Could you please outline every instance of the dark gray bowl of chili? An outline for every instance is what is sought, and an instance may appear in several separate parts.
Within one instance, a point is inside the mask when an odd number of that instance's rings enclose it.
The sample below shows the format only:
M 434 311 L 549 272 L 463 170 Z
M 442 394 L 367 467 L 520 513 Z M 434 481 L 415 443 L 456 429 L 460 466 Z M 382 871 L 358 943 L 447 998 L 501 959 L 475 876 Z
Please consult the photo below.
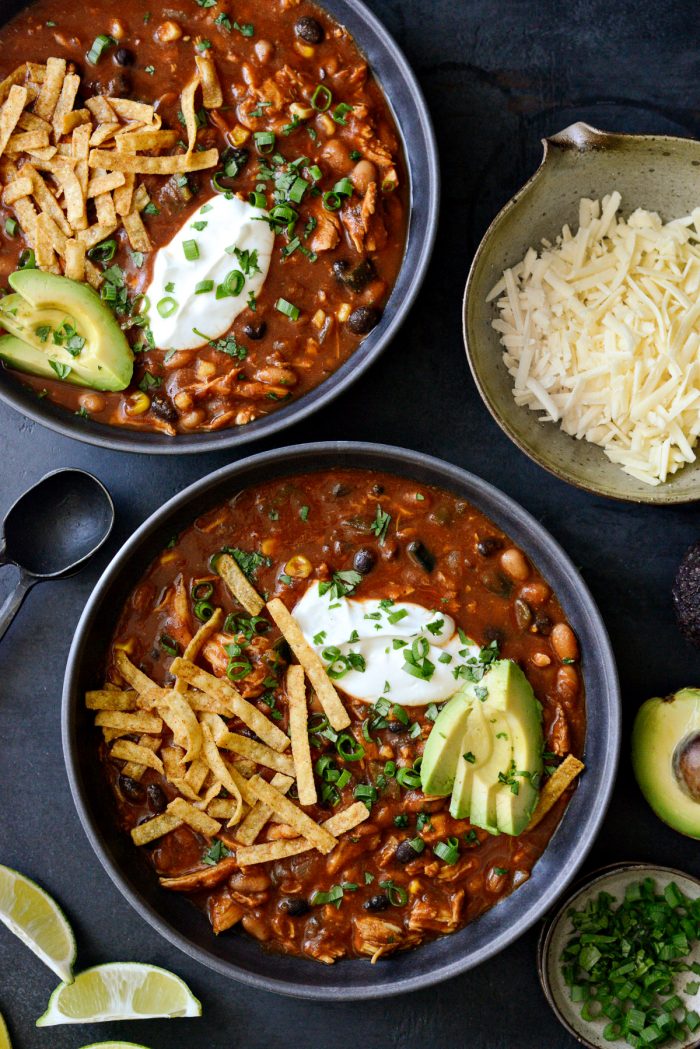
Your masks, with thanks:
M 182 65 L 181 89 L 192 74 L 191 38 L 206 32 L 227 91 L 247 104 L 248 96 L 234 91 L 242 57 L 235 49 L 262 47 L 251 56 L 254 77 L 290 75 L 292 82 L 280 113 L 288 114 L 290 98 L 304 99 L 317 79 L 340 77 L 335 98 L 325 86 L 314 117 L 331 121 L 328 140 L 296 116 L 277 136 L 277 153 L 271 158 L 257 130 L 246 143 L 244 167 L 217 185 L 215 168 L 192 182 L 194 197 L 171 207 L 168 184 L 155 186 L 145 221 L 155 247 L 162 248 L 187 214 L 215 190 L 238 190 L 256 204 L 266 187 L 254 162 L 277 164 L 305 156 L 314 174 L 293 234 L 277 226 L 272 266 L 257 306 L 248 304 L 226 336 L 178 353 L 153 350 L 135 327 L 129 337 L 138 351 L 132 384 L 122 393 L 98 393 L 68 383 L 0 370 L 0 398 L 26 416 L 61 433 L 102 447 L 151 454 L 213 451 L 268 437 L 325 405 L 365 371 L 397 333 L 423 282 L 436 232 L 439 197 L 438 159 L 431 121 L 419 86 L 405 58 L 378 19 L 360 0 L 330 0 L 316 9 L 310 1 L 288 10 L 276 1 L 239 10 L 235 28 L 217 18 L 214 5 L 192 5 L 183 39 L 164 45 L 157 38 L 168 9 L 157 2 L 146 28 L 142 10 L 122 9 L 125 38 L 102 45 L 96 65 L 85 61 L 85 29 L 80 12 L 55 14 L 48 0 L 8 0 L 0 17 L 0 79 L 26 60 L 45 61 L 51 54 L 73 61 L 85 82 L 81 91 L 159 101 L 159 114 L 177 129 L 179 102 L 162 46 Z M 149 258 L 128 249 L 123 229 L 116 229 L 112 258 L 93 255 L 95 265 L 114 269 L 116 307 L 122 326 L 133 325 L 134 303 L 151 287 Z M 362 155 L 346 102 L 337 104 L 344 86 L 365 96 L 369 107 L 367 157 L 377 144 L 376 165 Z M 0 209 L 5 231 L 0 281 L 21 263 L 22 231 L 11 208 Z M 227 106 L 204 127 L 207 143 L 229 151 L 236 106 Z M 369 229 L 375 213 L 357 168 L 370 163 L 375 194 L 382 233 Z M 88 33 L 109 32 L 114 13 L 106 3 L 95 14 Z M 355 183 L 356 215 L 341 207 L 346 198 L 330 190 L 336 177 L 335 189 Z M 313 57 L 302 52 L 314 30 L 314 12 L 322 22 L 322 41 Z M 385 165 L 391 162 L 383 136 L 395 145 L 392 181 L 385 177 Z M 268 182 L 267 207 L 273 209 L 280 185 Z M 322 242 L 325 221 L 336 222 L 331 244 Z M 351 34 L 336 36 L 333 19 Z M 371 74 L 365 83 L 361 57 L 366 59 Z M 332 182 L 311 184 L 322 173 Z M 120 302 L 121 291 L 130 293 L 125 308 Z M 198 322 L 206 331 L 207 311 Z M 252 91 L 264 91 L 254 78 Z M 186 315 L 186 331 L 195 316 Z
M 137 912 L 174 945 L 220 973 L 253 986 L 293 996 L 331 1000 L 381 997 L 423 988 L 462 973 L 507 947 L 551 907 L 576 873 L 594 839 L 609 803 L 618 759 L 620 724 L 618 683 L 614 659 L 604 625 L 588 591 L 574 565 L 543 527 L 508 497 L 474 475 L 419 453 L 379 445 L 339 442 L 290 447 L 249 457 L 214 473 L 173 498 L 140 527 L 108 567 L 89 600 L 76 631 L 68 661 L 63 696 L 62 726 L 64 752 L 72 794 L 86 833 L 106 871 Z M 253 938 L 235 930 L 215 937 L 204 914 L 179 893 L 163 891 L 146 859 L 117 824 L 113 794 L 100 759 L 92 714 L 84 706 L 85 690 L 102 686 L 108 638 L 114 637 L 120 612 L 138 582 L 175 536 L 239 492 L 295 476 L 326 474 L 313 484 L 328 490 L 328 472 L 349 470 L 390 475 L 397 484 L 433 487 L 462 502 L 468 517 L 483 522 L 483 515 L 525 553 L 552 591 L 580 642 L 586 703 L 586 727 L 575 747 L 585 758 L 586 770 L 565 809 L 563 798 L 540 843 L 534 843 L 534 856 L 543 853 L 522 885 L 465 927 L 370 966 L 368 959 L 340 960 L 333 966 L 263 948 Z M 506 650 L 515 635 L 504 620 Z M 342 568 L 354 555 L 346 550 L 346 559 L 335 556 Z M 499 837 L 481 844 L 490 850 Z M 400 548 L 399 564 L 407 552 Z

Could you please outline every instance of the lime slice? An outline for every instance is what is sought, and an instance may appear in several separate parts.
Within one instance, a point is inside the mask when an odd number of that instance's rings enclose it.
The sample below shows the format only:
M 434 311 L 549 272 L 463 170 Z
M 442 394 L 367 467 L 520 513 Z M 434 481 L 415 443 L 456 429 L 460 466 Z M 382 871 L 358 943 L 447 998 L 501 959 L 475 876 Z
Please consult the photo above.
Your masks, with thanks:
M 72 981 L 72 968 L 76 955 L 76 947 L 73 932 L 65 916 L 55 901 L 34 882 L 10 868 L 0 865 L 0 920 L 34 952 L 39 958 L 63 980 L 68 982 Z
M 128 1042 L 121 1042 L 110 1041 L 108 1042 L 92 1043 L 87 1046 L 81 1047 L 81 1049 L 147 1049 L 149 1048 L 139 1044 Z
M 12 1049 L 8 1030 L 5 1021 L 0 1013 L 0 1049 Z
M 68 1023 L 79 1023 L 134 1019 L 192 1017 L 201 1015 L 201 1004 L 193 995 L 183 980 L 167 970 L 148 964 L 129 962 L 115 962 L 93 967 L 77 975 L 73 983 L 62 983 L 52 992 L 47 1010 L 36 1022 L 39 1027 Z

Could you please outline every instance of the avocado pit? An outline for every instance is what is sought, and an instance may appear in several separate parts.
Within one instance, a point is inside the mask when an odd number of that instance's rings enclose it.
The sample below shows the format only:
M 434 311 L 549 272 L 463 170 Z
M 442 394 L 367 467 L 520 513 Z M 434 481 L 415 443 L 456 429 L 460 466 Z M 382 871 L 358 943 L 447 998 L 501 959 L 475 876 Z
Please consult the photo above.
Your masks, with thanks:
M 696 732 L 682 740 L 675 749 L 672 761 L 674 774 L 682 790 L 696 802 L 700 802 L 700 732 Z

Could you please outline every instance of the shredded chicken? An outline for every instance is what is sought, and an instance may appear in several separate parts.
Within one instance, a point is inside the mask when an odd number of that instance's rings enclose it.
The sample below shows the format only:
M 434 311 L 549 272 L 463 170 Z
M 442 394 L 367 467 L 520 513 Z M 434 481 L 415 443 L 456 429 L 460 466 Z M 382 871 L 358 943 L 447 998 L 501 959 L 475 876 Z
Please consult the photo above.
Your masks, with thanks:
M 318 253 L 335 248 L 340 240 L 340 233 L 341 227 L 339 219 L 333 214 L 317 209 L 314 216 L 317 221 L 317 225 L 309 245 L 311 251 Z
M 207 906 L 208 914 L 214 933 L 217 934 L 230 928 L 240 920 L 245 912 L 244 908 L 232 898 L 228 890 L 224 888 L 217 893 L 209 897 Z
M 360 254 L 381 250 L 385 245 L 388 237 L 379 206 L 377 182 L 370 182 L 360 203 L 347 202 L 339 215 L 356 250 Z
M 204 866 L 189 873 L 169 878 L 160 877 L 160 884 L 165 888 L 181 892 L 194 891 L 215 888 L 239 867 L 234 857 L 228 857 L 213 866 Z
M 373 957 L 389 954 L 401 949 L 407 948 L 419 942 L 421 937 L 406 930 L 401 925 L 373 916 L 361 916 L 354 921 L 353 946 L 356 951 Z
M 409 929 L 423 931 L 427 930 L 442 933 L 454 931 L 459 923 L 465 895 L 464 890 L 459 890 L 450 900 L 444 899 L 439 902 L 433 900 L 419 899 L 413 906 L 409 920 Z

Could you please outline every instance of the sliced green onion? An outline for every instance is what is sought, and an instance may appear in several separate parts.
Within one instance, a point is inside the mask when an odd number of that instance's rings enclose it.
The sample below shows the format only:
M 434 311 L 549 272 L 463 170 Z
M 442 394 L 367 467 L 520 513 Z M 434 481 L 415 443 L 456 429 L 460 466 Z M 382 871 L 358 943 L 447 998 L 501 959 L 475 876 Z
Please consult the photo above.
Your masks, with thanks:
M 377 800 L 378 794 L 376 787 L 366 784 L 359 784 L 354 788 L 353 795 L 356 799 L 364 802 L 368 808 L 371 808 L 372 803 Z
M 205 600 L 201 600 L 196 602 L 194 606 L 194 613 L 197 619 L 198 619 L 202 622 L 207 622 L 214 613 L 215 610 L 213 605 L 209 602 Z
M 194 293 L 197 294 L 202 294 L 210 292 L 214 289 L 214 281 L 210 279 L 206 279 L 197 283 L 195 286 Z
M 213 596 L 214 590 L 213 583 L 207 580 L 197 580 L 192 583 L 190 592 L 191 596 L 194 601 L 207 601 Z
M 245 283 L 245 278 L 242 272 L 237 269 L 233 269 L 227 274 L 222 283 L 217 290 L 217 297 L 236 296 L 242 291 Z
M 270 153 L 274 150 L 276 138 L 275 133 L 270 131 L 261 131 L 257 132 L 254 132 L 254 141 L 259 153 L 265 155 Z
M 340 196 L 352 196 L 354 189 L 353 183 L 351 181 L 348 177 L 344 177 L 335 184 L 333 188 L 333 192 Z
M 198 245 L 196 240 L 192 239 L 183 242 L 183 249 L 185 257 L 188 261 L 196 261 L 200 256 Z
M 301 203 L 305 194 L 309 187 L 309 183 L 304 179 L 300 177 L 297 177 L 291 186 L 288 192 L 288 198 L 295 203 Z
M 322 200 L 323 206 L 327 211 L 338 211 L 342 205 L 342 198 L 336 193 L 332 191 L 323 192 Z
M 328 109 L 332 102 L 332 92 L 325 85 L 319 84 L 316 88 L 311 98 L 311 104 L 312 108 L 319 112 L 324 112 Z
M 257 191 L 251 191 L 249 194 L 249 201 L 251 205 L 260 209 L 265 209 L 267 205 L 267 200 L 264 193 Z
M 16 235 L 18 229 L 18 225 L 17 221 L 13 218 L 7 218 L 5 222 L 5 231 L 8 236 L 13 237 Z
M 116 44 L 114 38 L 106 34 L 100 34 L 95 39 L 90 49 L 86 55 L 86 59 L 90 65 L 96 65 L 106 49 Z
M 346 125 L 345 115 L 353 110 L 353 106 L 346 103 L 340 103 L 333 109 L 332 118 L 337 124 L 344 126 Z
M 178 309 L 178 303 L 176 299 L 171 296 L 165 296 L 156 303 L 156 307 L 157 311 L 161 317 L 166 318 L 172 315 Z M 114 292 L 114 298 L 116 298 L 116 289 L 111 285 L 107 285 L 106 287 L 111 287 Z
M 177 642 L 168 634 L 162 634 L 160 638 L 160 645 L 167 653 L 173 656 L 179 656 L 179 647 Z
M 279 298 L 274 305 L 276 309 L 294 321 L 298 320 L 300 313 L 300 309 L 283 298 Z
M 314 182 L 320 181 L 323 176 L 323 173 L 318 165 L 314 165 L 307 170 Z
M 416 838 L 410 839 L 409 843 L 415 852 L 418 854 L 422 853 L 425 848 L 425 841 L 420 837 L 414 837 Z
M 336 742 L 336 749 L 339 755 L 346 761 L 354 761 L 361 760 L 365 754 L 365 749 L 353 736 L 348 733 L 341 733 Z
M 457 862 L 459 855 L 459 840 L 455 837 L 450 837 L 443 841 L 438 841 L 433 847 L 433 852 L 448 865 L 452 865 Z
M 415 769 L 403 768 L 399 768 L 396 773 L 396 779 L 400 786 L 410 789 L 416 788 L 420 786 L 421 780 L 420 774 Z
M 18 264 L 20 269 L 30 269 L 37 268 L 34 249 L 24 249 L 19 256 Z
M 252 669 L 251 663 L 245 660 L 237 661 L 231 658 L 226 668 L 226 676 L 232 681 L 238 681 L 245 677 Z
M 405 905 L 408 899 L 408 892 L 402 887 L 397 885 L 391 880 L 386 880 L 379 883 L 380 887 L 385 889 L 390 902 L 394 906 L 401 906 Z

